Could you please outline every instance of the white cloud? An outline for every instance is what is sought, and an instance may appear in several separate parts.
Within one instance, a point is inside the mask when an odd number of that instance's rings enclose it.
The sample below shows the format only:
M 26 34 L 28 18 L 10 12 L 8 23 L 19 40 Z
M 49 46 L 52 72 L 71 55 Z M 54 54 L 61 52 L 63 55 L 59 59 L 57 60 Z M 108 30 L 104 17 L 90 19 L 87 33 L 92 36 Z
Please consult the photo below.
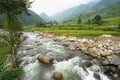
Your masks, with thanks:
M 93 0 L 33 0 L 35 1 L 32 5 L 30 9 L 34 11 L 38 14 L 42 13 L 43 12 L 44 12 L 49 15 L 53 15 L 54 14 L 62 11 L 63 10 L 67 9 L 71 7 L 76 6 L 78 5 L 87 3 L 91 1 L 95 1 Z

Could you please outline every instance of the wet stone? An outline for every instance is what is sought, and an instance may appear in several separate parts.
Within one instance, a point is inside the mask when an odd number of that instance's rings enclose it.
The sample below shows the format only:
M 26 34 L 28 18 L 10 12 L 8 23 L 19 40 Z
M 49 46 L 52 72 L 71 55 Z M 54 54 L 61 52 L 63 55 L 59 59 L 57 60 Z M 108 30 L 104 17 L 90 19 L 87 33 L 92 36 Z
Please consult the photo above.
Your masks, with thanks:
M 52 64 L 53 60 L 52 58 L 44 55 L 40 55 L 36 58 L 40 61 L 39 62 L 46 64 Z
M 93 65 L 92 62 L 91 62 L 88 60 L 86 60 L 83 64 L 84 67 L 91 67 Z
M 58 72 L 55 72 L 53 75 L 54 80 L 63 80 L 63 76 L 62 73 Z
M 98 80 L 102 80 L 100 78 L 100 75 L 98 73 L 94 73 L 93 76 L 95 78 Z

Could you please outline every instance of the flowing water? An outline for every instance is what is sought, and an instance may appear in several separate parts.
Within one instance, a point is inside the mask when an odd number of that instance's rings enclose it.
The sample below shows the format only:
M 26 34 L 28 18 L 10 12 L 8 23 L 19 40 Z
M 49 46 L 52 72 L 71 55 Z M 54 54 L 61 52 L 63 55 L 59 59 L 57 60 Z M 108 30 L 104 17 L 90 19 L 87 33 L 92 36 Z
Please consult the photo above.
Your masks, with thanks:
M 38 34 L 30 32 L 25 32 L 24 35 L 28 37 L 25 41 L 22 42 L 19 49 L 18 48 L 18 52 L 17 56 L 20 61 L 21 61 L 20 66 L 23 67 L 24 71 L 25 72 L 23 78 L 22 76 L 22 80 L 53 80 L 53 73 L 56 72 L 61 72 L 63 76 L 63 80 L 98 80 L 93 77 L 93 73 L 96 72 L 100 75 L 101 79 L 102 80 L 109 80 L 101 71 L 99 66 L 96 64 L 95 64 L 89 68 L 88 67 L 85 71 L 82 67 L 82 63 L 85 61 L 86 57 L 81 51 L 71 51 L 63 46 L 58 42 L 56 42 L 52 39 L 50 38 L 44 37 Z M 52 57 L 54 60 L 52 65 L 46 65 L 42 63 L 41 63 L 37 60 L 37 56 L 39 55 L 42 54 Z

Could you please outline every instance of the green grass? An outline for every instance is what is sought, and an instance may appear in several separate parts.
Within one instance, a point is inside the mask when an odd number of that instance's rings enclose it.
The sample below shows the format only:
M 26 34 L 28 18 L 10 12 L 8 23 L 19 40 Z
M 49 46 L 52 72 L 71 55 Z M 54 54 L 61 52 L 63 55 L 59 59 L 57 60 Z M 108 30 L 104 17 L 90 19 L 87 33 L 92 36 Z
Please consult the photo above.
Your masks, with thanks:
M 108 34 L 116 36 L 120 36 L 120 33 L 117 27 L 118 26 L 112 25 L 114 26 L 109 25 L 103 26 L 91 25 L 79 24 L 81 25 L 75 24 L 71 24 L 73 25 L 68 24 L 70 25 L 54 25 L 53 27 L 49 28 L 45 28 L 31 27 L 24 27 L 24 31 L 34 31 L 35 30 L 44 32 L 48 33 L 52 33 L 58 35 L 70 36 L 83 37 L 89 37 L 98 36 L 104 34 Z M 61 29 L 58 28 L 62 27 L 61 28 Z
M 6 55 L 9 53 L 10 49 L 8 46 L 3 46 L 3 44 L 5 44 L 0 42 L 0 62 L 6 59 Z
M 45 29 L 41 31 L 45 32 L 52 33 L 59 35 L 72 36 L 82 37 L 86 36 L 84 37 L 94 36 L 98 36 L 104 34 L 108 34 L 115 35 L 119 36 L 120 34 L 120 33 L 111 31 L 107 31 L 93 30 L 58 30 L 56 29 L 54 30 Z
M 116 24 L 120 23 L 120 17 L 115 17 L 113 18 L 109 18 L 104 20 L 107 21 L 109 22 L 107 23 L 112 23 Z

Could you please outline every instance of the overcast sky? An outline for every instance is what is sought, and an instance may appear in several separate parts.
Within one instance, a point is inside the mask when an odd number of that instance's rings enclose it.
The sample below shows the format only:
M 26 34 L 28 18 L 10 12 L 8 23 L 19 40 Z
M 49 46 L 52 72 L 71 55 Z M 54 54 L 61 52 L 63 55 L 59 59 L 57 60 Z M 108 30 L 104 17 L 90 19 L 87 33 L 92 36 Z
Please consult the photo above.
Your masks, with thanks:
M 34 11 L 38 14 L 42 13 L 43 12 L 44 12 L 48 15 L 50 16 L 62 11 L 69 8 L 80 5 L 80 4 L 84 4 L 90 2 L 91 1 L 95 1 L 93 0 L 33 0 L 35 1 L 32 5 L 30 9 Z

